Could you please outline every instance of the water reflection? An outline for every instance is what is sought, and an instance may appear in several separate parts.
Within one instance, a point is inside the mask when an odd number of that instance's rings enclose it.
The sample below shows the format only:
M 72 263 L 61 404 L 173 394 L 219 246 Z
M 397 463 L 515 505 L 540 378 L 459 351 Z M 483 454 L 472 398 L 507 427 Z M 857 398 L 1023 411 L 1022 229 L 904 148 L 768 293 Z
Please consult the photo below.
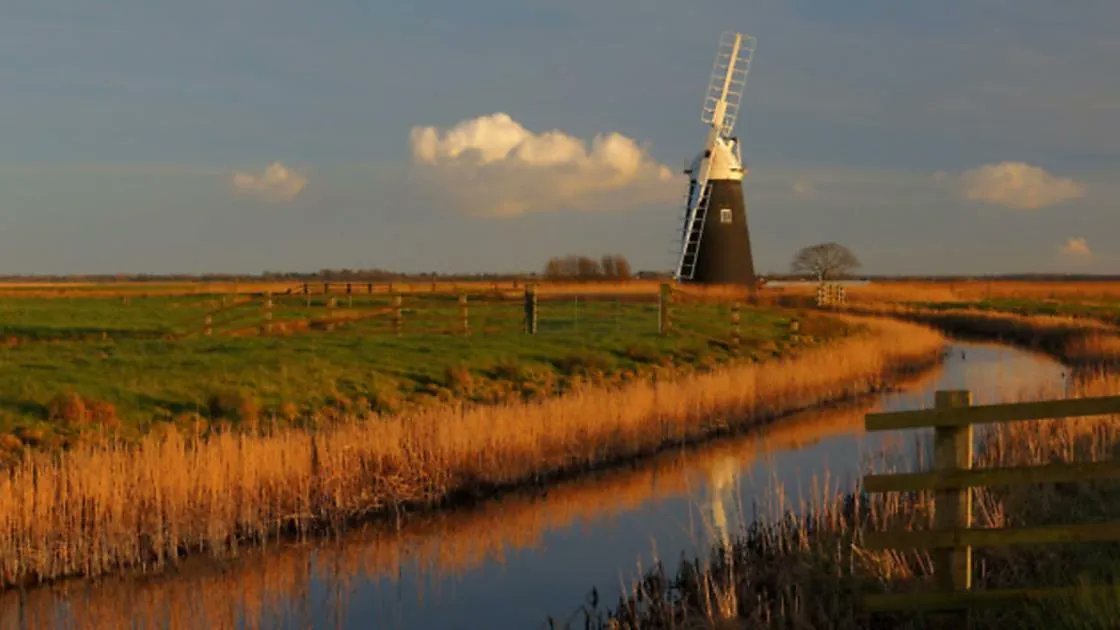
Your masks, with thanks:
M 1061 395 L 1066 381 L 1064 369 L 1046 358 L 998 346 L 962 343 L 951 347 L 944 365 L 907 384 L 900 391 L 834 409 L 805 413 L 745 435 L 661 455 L 630 467 L 585 477 L 536 492 L 517 493 L 473 507 L 404 521 L 398 526 L 369 526 L 334 540 L 280 545 L 221 562 L 193 558 L 171 575 L 146 578 L 115 578 L 0 594 L 0 627 L 160 627 L 181 628 L 268 627 L 540 627 L 549 613 L 562 622 L 592 585 L 611 601 L 638 567 L 659 553 L 672 565 L 678 556 L 704 552 L 713 541 L 730 536 L 757 512 L 774 512 L 810 500 L 824 488 L 843 491 L 857 478 L 864 458 L 884 448 L 896 449 L 914 436 L 862 433 L 863 415 L 874 409 L 904 409 L 931 405 L 935 389 L 971 388 L 977 403 Z M 774 488 L 783 488 L 791 503 L 776 498 Z

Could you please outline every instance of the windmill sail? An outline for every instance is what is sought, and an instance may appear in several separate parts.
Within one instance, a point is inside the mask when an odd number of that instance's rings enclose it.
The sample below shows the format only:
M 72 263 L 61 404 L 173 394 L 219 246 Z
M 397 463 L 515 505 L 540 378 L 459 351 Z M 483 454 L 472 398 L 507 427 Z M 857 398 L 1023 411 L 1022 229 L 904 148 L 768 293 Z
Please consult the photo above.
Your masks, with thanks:
M 701 115 L 702 122 L 718 128 L 719 136 L 730 137 L 737 118 L 756 42 L 755 38 L 737 33 L 724 33 L 721 37 Z M 722 115 L 717 116 L 717 110 L 721 110 L 722 102 Z

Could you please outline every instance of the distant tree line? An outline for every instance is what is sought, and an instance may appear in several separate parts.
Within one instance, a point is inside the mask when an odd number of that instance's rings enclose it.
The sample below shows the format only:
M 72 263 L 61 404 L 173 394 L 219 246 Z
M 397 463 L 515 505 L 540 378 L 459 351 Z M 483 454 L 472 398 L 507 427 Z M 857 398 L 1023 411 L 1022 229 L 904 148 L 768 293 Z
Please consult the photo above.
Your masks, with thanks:
M 631 266 L 627 259 L 620 255 L 604 255 L 598 260 L 587 256 L 570 255 L 562 257 L 554 257 L 549 259 L 545 266 L 543 274 L 546 279 L 610 280 L 622 280 L 631 278 L 633 274 Z

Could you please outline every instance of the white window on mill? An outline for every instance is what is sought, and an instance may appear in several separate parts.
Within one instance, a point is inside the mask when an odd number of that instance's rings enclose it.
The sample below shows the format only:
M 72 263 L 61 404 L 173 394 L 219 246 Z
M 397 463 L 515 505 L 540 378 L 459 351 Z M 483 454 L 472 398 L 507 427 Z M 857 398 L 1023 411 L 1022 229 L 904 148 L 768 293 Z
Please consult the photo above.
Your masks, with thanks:
M 720 211 L 720 222 L 724 224 L 732 224 L 732 210 L 729 208 L 722 208 Z

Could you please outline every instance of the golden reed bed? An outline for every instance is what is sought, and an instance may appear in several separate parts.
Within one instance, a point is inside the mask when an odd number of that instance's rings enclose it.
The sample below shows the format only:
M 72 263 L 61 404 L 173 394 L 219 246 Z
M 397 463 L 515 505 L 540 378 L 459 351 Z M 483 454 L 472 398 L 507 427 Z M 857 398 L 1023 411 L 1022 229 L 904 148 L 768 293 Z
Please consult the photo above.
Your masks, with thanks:
M 874 389 L 904 366 L 933 361 L 944 341 L 932 330 L 902 322 L 868 321 L 866 333 L 786 359 L 657 382 L 638 382 L 612 389 L 588 389 L 538 403 L 435 409 L 397 417 L 355 418 L 316 432 L 288 429 L 265 435 L 221 434 L 200 442 L 175 433 L 147 436 L 137 444 L 82 445 L 61 454 L 39 453 L 27 456 L 0 481 L 0 580 L 5 586 L 75 576 L 96 576 L 131 568 L 159 571 L 187 552 L 228 555 L 247 542 L 342 527 L 356 519 L 387 514 L 409 506 L 432 506 L 495 487 L 538 483 L 560 472 L 573 472 L 652 452 L 660 448 Z
M 462 575 L 488 562 L 500 562 L 513 551 L 541 546 L 545 533 L 636 509 L 650 501 L 694 493 L 704 470 L 724 466 L 728 459 L 740 467 L 778 451 L 796 449 L 830 436 L 863 432 L 863 417 L 872 404 L 868 401 L 807 413 L 695 449 L 672 449 L 631 466 L 558 483 L 547 492 L 519 492 L 469 508 L 440 511 L 408 519 L 402 529 L 391 523 L 374 523 L 341 537 L 315 545 L 286 544 L 244 554 L 234 562 L 213 562 L 200 557 L 183 561 L 175 571 L 161 576 L 120 576 L 21 592 L 11 589 L 0 595 L 0 628 L 20 626 L 20 615 L 30 627 L 114 628 L 155 628 L 175 619 L 185 628 L 255 628 L 281 624 L 275 619 L 316 598 L 312 580 L 319 580 L 330 598 L 346 598 L 357 581 L 396 580 L 407 566 L 418 566 L 422 579 Z M 921 373 L 920 380 L 937 377 L 938 369 Z
M 966 308 L 944 309 L 932 309 L 894 304 L 852 304 L 845 308 L 847 312 L 855 314 L 899 318 L 935 326 L 953 334 L 976 336 L 1004 341 L 1045 351 L 1067 363 L 1077 365 L 1112 365 L 1120 360 L 1120 332 L 1114 325 L 1083 317 L 1044 315 L 1029 315 Z

